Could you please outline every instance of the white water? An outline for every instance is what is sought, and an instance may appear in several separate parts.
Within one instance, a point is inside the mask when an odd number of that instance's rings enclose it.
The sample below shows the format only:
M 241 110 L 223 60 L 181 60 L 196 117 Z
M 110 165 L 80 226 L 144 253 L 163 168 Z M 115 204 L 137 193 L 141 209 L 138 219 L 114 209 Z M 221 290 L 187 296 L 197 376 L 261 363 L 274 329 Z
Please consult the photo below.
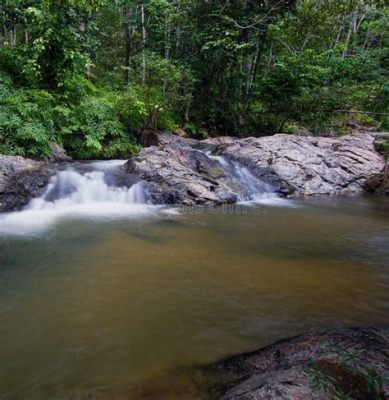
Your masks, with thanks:
M 297 207 L 296 203 L 290 200 L 282 198 L 277 194 L 275 189 L 270 185 L 261 181 L 257 178 L 244 166 L 236 162 L 228 160 L 225 157 L 212 155 L 208 150 L 205 154 L 211 159 L 216 160 L 225 171 L 229 172 L 230 177 L 236 186 L 240 188 L 239 193 L 237 193 L 239 201 L 238 204 L 255 205 L 255 204 L 271 206 L 292 207 Z
M 58 172 L 53 178 L 48 186 L 46 192 L 41 198 L 35 199 L 31 202 L 27 209 L 33 210 L 46 209 L 59 209 L 76 207 L 86 205 L 106 203 L 110 203 L 113 209 L 122 204 L 146 204 L 146 199 L 145 194 L 140 183 L 135 184 L 129 188 L 108 186 L 104 179 L 106 174 L 101 171 L 95 171 L 82 174 L 72 169 Z M 53 192 L 59 198 L 53 201 L 48 200 Z
M 116 187 L 109 184 L 109 173 L 120 171 L 118 168 L 124 161 L 114 161 L 90 163 L 85 166 L 93 171 L 87 172 L 70 168 L 57 172 L 51 179 L 44 194 L 40 197 L 33 199 L 23 211 L 5 214 L 0 219 L 0 233 L 25 234 L 45 230 L 57 220 L 65 217 L 70 218 L 94 218 L 104 219 L 127 218 L 136 218 L 154 214 L 158 211 L 160 207 L 147 205 L 146 194 L 141 183 L 136 183 L 129 187 Z
M 133 183 L 119 184 L 128 177 L 119 167 L 126 161 L 120 160 L 110 160 L 79 164 L 56 173 L 51 179 L 44 194 L 40 197 L 33 199 L 23 211 L 10 213 L 0 216 L 0 234 L 14 234 L 21 235 L 44 231 L 60 219 L 65 218 L 121 219 L 130 218 L 137 218 L 154 215 L 176 215 L 181 213 L 175 209 L 164 209 L 159 206 L 153 206 L 147 203 L 147 195 L 141 182 Z M 279 197 L 271 186 L 259 180 L 245 167 L 236 162 L 228 161 L 225 157 L 217 156 L 206 153 L 209 158 L 216 160 L 227 173 L 232 184 L 231 190 L 238 194 L 239 204 L 296 207 L 295 203 Z

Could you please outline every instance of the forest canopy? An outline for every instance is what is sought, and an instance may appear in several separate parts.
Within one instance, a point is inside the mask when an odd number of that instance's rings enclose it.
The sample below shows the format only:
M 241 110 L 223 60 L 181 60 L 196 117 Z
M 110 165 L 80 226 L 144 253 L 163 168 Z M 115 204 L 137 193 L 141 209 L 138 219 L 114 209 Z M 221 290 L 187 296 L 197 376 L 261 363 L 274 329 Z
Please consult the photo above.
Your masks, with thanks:
M 360 0 L 229 0 L 2 0 L 0 4 L 0 153 L 5 154 L 44 157 L 49 155 L 47 140 L 55 140 L 75 158 L 102 158 L 125 157 L 139 149 L 136 138 L 139 131 L 158 129 L 176 130 L 181 127 L 192 136 L 200 138 L 210 135 L 254 136 L 308 129 L 312 133 L 330 130 L 341 133 L 344 122 L 352 116 L 363 124 L 370 124 L 382 129 L 388 129 L 389 89 L 388 73 L 389 59 L 389 8 L 384 1 Z

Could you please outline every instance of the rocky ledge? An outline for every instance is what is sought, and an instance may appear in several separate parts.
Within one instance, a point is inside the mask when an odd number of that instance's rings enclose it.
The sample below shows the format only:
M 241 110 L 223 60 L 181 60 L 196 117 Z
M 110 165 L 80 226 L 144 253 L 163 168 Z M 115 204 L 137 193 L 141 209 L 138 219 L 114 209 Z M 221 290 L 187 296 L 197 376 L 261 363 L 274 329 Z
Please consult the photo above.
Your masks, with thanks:
M 308 334 L 284 340 L 258 351 L 230 358 L 215 365 L 208 370 L 209 375 L 213 377 L 215 383 L 208 388 L 212 398 L 226 400 L 263 400 L 267 399 L 288 400 L 292 399 L 307 400 L 328 400 L 338 398 L 351 398 L 355 400 L 377 399 L 387 399 L 387 381 L 389 370 L 389 331 L 370 328 L 346 328 L 317 334 Z
M 155 203 L 184 204 L 216 204 L 233 202 L 237 199 L 234 181 L 215 159 L 211 159 L 197 149 L 206 148 L 214 154 L 244 166 L 260 181 L 272 185 L 275 191 L 287 196 L 352 193 L 368 189 L 367 181 L 373 177 L 382 174 L 385 164 L 384 157 L 377 152 L 374 144 L 377 134 L 368 132 L 336 138 L 314 137 L 300 137 L 292 135 L 282 134 L 267 137 L 239 139 L 230 137 L 211 139 L 202 142 L 191 139 L 184 139 L 167 133 L 153 134 L 152 146 L 142 150 L 139 156 L 130 160 L 125 167 L 127 171 L 136 175 L 145 182 L 151 194 L 151 201 Z
M 301 137 L 284 134 L 278 134 L 267 137 L 243 139 L 220 145 L 217 152 L 248 167 L 257 177 L 271 184 L 285 195 L 302 195 L 335 194 L 364 191 L 366 182 L 372 176 L 381 173 L 385 165 L 384 158 L 376 151 L 374 143 L 376 136 L 369 132 L 336 138 L 314 137 Z
M 250 175 L 261 190 L 267 184 L 272 186 L 273 190 L 287 196 L 348 193 L 369 190 L 388 194 L 388 179 L 389 173 L 383 156 L 375 149 L 375 140 L 383 135 L 368 132 L 336 138 L 312 137 L 300 137 L 282 134 L 267 137 L 242 139 L 227 137 L 199 141 L 180 137 L 162 132 L 149 134 L 147 143 L 152 145 L 143 149 L 138 156 L 131 159 L 123 166 L 124 170 L 146 186 L 150 202 L 157 204 L 196 205 L 216 205 L 226 203 L 234 203 L 247 188 L 244 181 Z M 0 212 L 19 210 L 33 198 L 40 195 L 50 179 L 50 172 L 47 164 L 18 157 L 0 156 Z M 63 149 L 56 145 L 53 149 L 53 160 L 69 161 Z M 205 154 L 204 150 L 212 152 L 213 158 Z
M 143 149 L 138 157 L 129 160 L 124 167 L 127 172 L 136 175 L 146 184 L 151 202 L 158 204 L 205 205 L 237 202 L 237 196 L 233 192 L 228 177 L 217 161 L 211 159 L 201 152 L 192 147 L 198 143 L 192 140 L 188 141 L 166 133 L 161 133 L 158 138 L 159 142 L 153 142 L 159 145 L 148 147 Z
M 21 157 L 3 156 L 0 155 L 0 212 L 5 212 L 18 210 L 22 208 L 33 198 L 42 194 L 50 178 L 50 173 L 46 163 L 35 161 Z

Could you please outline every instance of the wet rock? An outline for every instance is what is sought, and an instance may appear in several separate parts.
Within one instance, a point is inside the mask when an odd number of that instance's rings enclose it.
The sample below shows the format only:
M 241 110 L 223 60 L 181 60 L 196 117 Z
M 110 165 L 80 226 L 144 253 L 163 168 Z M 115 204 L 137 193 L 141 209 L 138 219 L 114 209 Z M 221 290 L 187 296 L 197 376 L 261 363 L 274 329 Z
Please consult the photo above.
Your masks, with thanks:
M 244 166 L 261 182 L 269 184 L 279 193 L 285 195 L 311 195 L 359 192 L 366 189 L 366 181 L 382 172 L 385 164 L 384 158 L 376 150 L 374 144 L 377 134 L 368 132 L 334 138 L 326 137 L 300 136 L 281 134 L 266 137 L 241 139 L 233 138 L 214 138 L 201 141 L 179 137 L 167 132 L 152 132 L 155 145 L 143 150 L 138 157 L 130 160 L 126 166 L 126 170 L 147 182 L 151 201 L 155 203 L 182 204 L 215 204 L 234 202 L 242 191 L 242 186 L 237 181 L 237 177 L 232 178 L 230 172 L 215 160 L 209 158 L 198 150 L 224 156 L 228 160 Z
M 258 351 L 233 357 L 215 365 L 210 371 L 216 382 L 210 391 L 217 394 L 212 398 L 220 398 L 224 400 L 263 400 L 267 399 L 288 400 L 292 399 L 307 400 L 329 400 L 334 398 L 335 394 L 349 394 L 351 398 L 359 400 L 371 398 L 384 399 L 385 384 L 383 379 L 389 372 L 389 335 L 387 330 L 381 330 L 370 328 L 347 328 L 316 334 L 308 334 L 284 340 Z M 379 393 L 369 392 L 369 381 L 373 370 L 375 375 Z
M 366 182 L 369 178 L 381 172 L 384 166 L 384 159 L 374 148 L 375 135 L 371 133 L 364 133 L 336 138 L 314 137 L 298 137 L 293 135 L 281 134 L 266 137 L 241 139 L 219 146 L 218 153 L 245 165 L 260 179 L 275 186 L 280 192 L 286 195 L 303 195 L 334 194 L 356 192 L 364 190 Z
M 73 161 L 71 157 L 67 155 L 66 151 L 60 146 L 56 143 L 52 141 L 48 141 L 48 145 L 52 153 L 51 157 L 51 161 L 56 162 L 66 162 Z
M 143 149 L 138 157 L 131 159 L 125 164 L 124 169 L 129 173 L 135 174 L 146 183 L 151 201 L 156 204 L 206 205 L 236 202 L 236 196 L 229 188 L 226 183 L 227 178 L 217 161 L 211 159 L 199 151 L 189 146 L 186 142 L 169 141 L 162 149 L 155 146 Z
M 5 212 L 19 210 L 25 206 L 33 197 L 39 196 L 43 193 L 51 175 L 46 163 L 35 161 L 21 157 L 4 156 L 0 156 L 0 212 Z

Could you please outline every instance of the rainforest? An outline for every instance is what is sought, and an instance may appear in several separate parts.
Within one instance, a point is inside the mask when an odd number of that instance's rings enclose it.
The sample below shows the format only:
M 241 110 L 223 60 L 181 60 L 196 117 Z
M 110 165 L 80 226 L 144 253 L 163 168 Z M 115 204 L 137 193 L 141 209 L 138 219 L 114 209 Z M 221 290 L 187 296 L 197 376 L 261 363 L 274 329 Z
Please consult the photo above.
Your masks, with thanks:
M 381 400 L 389 397 L 389 6 L 382 0 L 0 0 L 0 400 Z

